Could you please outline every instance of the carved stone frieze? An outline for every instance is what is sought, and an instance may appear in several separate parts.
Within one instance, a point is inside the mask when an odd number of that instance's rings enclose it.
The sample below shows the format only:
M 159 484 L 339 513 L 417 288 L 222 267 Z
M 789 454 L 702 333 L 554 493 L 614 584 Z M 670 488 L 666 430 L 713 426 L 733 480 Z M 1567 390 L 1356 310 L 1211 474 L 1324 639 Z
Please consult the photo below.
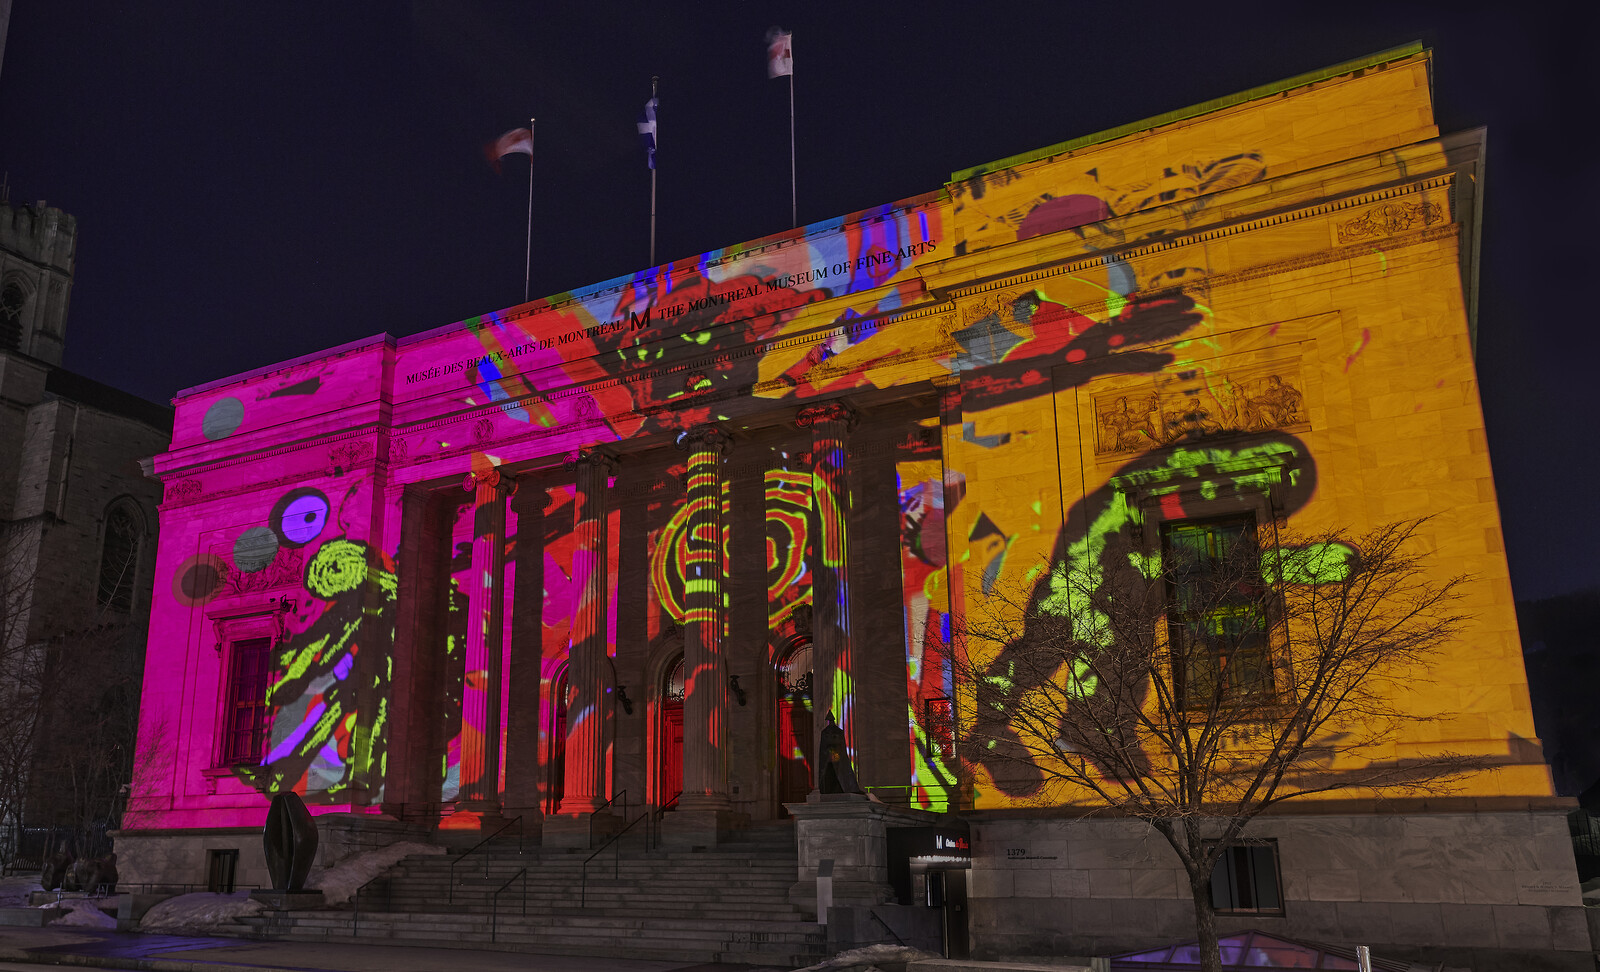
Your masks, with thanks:
M 218 558 L 218 568 L 223 575 L 222 584 L 229 595 L 257 593 L 280 588 L 300 587 L 304 573 L 304 553 L 300 548 L 281 547 L 264 569 L 256 571 L 243 571 L 226 558 Z
M 1140 390 L 1128 388 L 1114 395 L 1097 396 L 1094 402 L 1097 455 L 1108 455 L 1145 451 L 1179 442 L 1200 439 L 1213 435 L 1306 426 L 1308 419 L 1301 379 L 1292 365 L 1286 364 L 1276 368 L 1223 372 L 1197 376 L 1162 375 Z
M 329 448 L 327 465 L 325 471 L 326 475 L 333 477 L 340 476 L 369 460 L 373 455 L 373 444 L 369 441 L 357 440 L 335 444 Z
M 1393 202 L 1370 208 L 1360 214 L 1337 225 L 1337 239 L 1340 244 L 1393 235 L 1417 228 L 1424 228 L 1444 220 L 1445 214 L 1438 204 L 1425 200 L 1406 202 Z
M 165 489 L 165 501 L 170 502 L 185 502 L 196 498 L 202 493 L 202 485 L 197 479 L 187 478 L 168 483 Z

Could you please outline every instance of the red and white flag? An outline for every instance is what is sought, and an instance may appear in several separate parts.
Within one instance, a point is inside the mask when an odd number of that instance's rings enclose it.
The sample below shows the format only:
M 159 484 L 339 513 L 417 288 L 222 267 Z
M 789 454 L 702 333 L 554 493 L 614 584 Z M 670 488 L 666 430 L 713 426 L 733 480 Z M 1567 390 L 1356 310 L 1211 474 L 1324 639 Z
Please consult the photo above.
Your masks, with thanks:
M 769 79 L 784 76 L 792 76 L 793 68 L 791 33 L 776 27 L 769 29 L 767 36 L 767 62 Z
M 485 156 L 498 174 L 501 170 L 500 159 L 509 154 L 517 154 L 532 155 L 532 134 L 530 128 L 514 128 L 506 132 L 496 139 L 485 144 L 484 149 Z

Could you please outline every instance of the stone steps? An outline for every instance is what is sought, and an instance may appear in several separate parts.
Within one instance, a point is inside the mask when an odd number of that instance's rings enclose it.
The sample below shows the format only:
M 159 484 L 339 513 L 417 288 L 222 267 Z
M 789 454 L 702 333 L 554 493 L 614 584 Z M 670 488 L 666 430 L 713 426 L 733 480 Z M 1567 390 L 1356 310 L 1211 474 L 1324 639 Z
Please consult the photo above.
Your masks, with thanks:
M 798 873 L 792 831 L 781 827 L 755 841 L 695 850 L 646 850 L 643 841 L 623 841 L 584 865 L 591 852 L 519 847 L 514 838 L 497 840 L 451 869 L 452 855 L 421 855 L 401 860 L 361 899 L 359 911 L 294 911 L 252 916 L 244 921 L 256 937 L 332 942 L 367 942 L 484 948 L 670 960 L 688 963 L 727 962 L 797 966 L 813 964 L 828 953 L 826 932 L 787 899 Z M 513 878 L 527 869 L 526 916 L 522 882 Z
M 808 921 L 750 921 L 611 915 L 530 913 L 526 918 L 517 910 L 491 921 L 488 915 L 430 912 L 361 914 L 358 921 L 350 912 L 292 912 L 244 919 L 259 936 L 333 942 L 383 941 L 393 944 L 488 947 L 568 954 L 603 954 L 617 957 L 670 959 L 691 962 L 735 961 L 756 964 L 810 965 L 827 953 L 825 932 Z

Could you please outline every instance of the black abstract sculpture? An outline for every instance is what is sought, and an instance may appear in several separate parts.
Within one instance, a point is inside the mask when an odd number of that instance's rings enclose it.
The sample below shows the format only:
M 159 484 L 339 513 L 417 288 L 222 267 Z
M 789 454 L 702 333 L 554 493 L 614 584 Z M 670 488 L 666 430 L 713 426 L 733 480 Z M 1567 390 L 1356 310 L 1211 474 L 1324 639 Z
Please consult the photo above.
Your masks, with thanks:
M 76 890 L 65 886 L 71 883 L 71 872 L 75 859 L 67 839 L 63 838 L 53 851 L 47 850 L 41 873 L 41 885 L 44 890 Z
M 303 889 L 316 853 L 318 835 L 314 820 L 301 798 L 295 792 L 280 792 L 273 797 L 264 828 L 264 849 L 269 876 L 275 891 L 298 891 Z
M 859 785 L 850 760 L 844 731 L 836 723 L 832 712 L 827 715 L 827 723 L 821 732 L 820 745 L 822 755 L 818 786 L 819 791 L 823 794 L 837 794 L 842 793 L 859 794 L 863 792 Z
M 112 852 L 100 857 L 83 856 L 78 858 L 71 867 L 71 877 L 79 890 L 92 894 L 103 892 L 109 894 L 114 893 L 118 882 L 118 872 L 116 862 L 116 854 Z

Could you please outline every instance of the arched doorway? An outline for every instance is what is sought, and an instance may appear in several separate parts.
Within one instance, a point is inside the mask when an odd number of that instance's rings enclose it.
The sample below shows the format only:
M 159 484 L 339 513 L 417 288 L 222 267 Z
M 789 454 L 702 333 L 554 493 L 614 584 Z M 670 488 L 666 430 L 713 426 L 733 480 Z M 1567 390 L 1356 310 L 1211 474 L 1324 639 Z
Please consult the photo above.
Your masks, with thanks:
M 663 684 L 660 698 L 658 736 L 658 784 L 657 797 L 659 806 L 666 807 L 674 803 L 682 792 L 683 778 L 683 737 L 685 688 L 684 675 L 684 658 L 680 655 L 670 667 Z
M 777 695 L 778 795 L 780 816 L 785 814 L 782 805 L 786 803 L 804 802 L 812 787 L 813 739 L 812 676 L 812 645 L 809 637 L 799 636 L 790 641 L 777 664 Z
M 565 762 L 569 686 L 568 679 L 568 669 L 564 666 L 551 684 L 550 698 L 553 704 L 546 759 L 547 780 L 545 790 L 544 813 L 556 814 L 564 794 Z

